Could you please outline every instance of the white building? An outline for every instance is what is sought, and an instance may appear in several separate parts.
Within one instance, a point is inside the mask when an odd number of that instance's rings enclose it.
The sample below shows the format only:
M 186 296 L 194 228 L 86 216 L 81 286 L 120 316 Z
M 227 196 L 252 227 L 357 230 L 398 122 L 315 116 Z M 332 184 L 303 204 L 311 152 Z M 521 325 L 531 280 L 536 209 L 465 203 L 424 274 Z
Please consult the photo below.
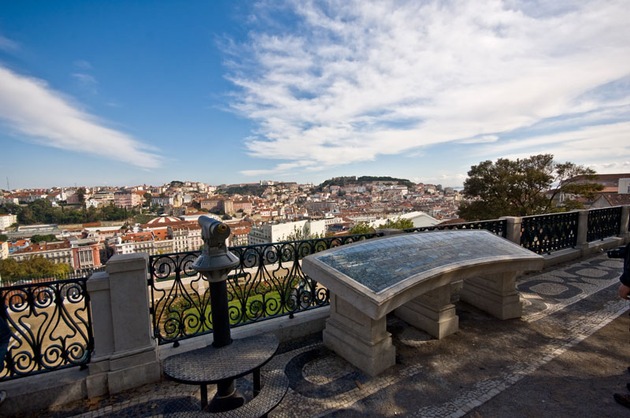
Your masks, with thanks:
M 1 215 L 0 216 L 0 230 L 5 230 L 15 223 L 17 223 L 17 217 L 16 215 L 8 214 L 3 214 Z
M 286 241 L 290 236 L 300 234 L 305 236 L 312 235 L 324 236 L 326 232 L 326 224 L 325 220 L 303 220 L 299 221 L 277 224 L 264 224 L 259 227 L 252 227 L 248 238 L 248 244 L 250 245 Z
M 3 259 L 7 259 L 9 256 L 9 247 L 8 242 L 4 242 L 0 241 L 0 260 Z

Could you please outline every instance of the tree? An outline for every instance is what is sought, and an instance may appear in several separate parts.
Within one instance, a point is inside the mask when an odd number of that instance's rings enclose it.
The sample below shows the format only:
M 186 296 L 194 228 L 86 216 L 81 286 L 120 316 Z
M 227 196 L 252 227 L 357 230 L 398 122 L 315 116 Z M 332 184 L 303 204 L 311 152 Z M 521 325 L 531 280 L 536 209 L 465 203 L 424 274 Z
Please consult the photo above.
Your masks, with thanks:
M 85 208 L 85 201 L 86 201 L 85 197 L 86 193 L 86 189 L 83 187 L 79 187 L 81 188 L 77 189 L 77 195 L 78 201 L 81 207 L 84 208 Z
M 602 189 L 602 185 L 592 182 L 596 171 L 570 162 L 560 164 L 554 162 L 552 154 L 540 154 L 523 159 L 499 159 L 494 163 L 488 160 L 472 167 L 464 184 L 463 195 L 472 201 L 460 205 L 459 216 L 467 220 L 494 219 L 503 216 L 523 216 L 546 213 L 565 209 L 557 205 L 556 198 L 561 193 L 569 193 L 574 196 L 590 197 L 595 192 Z M 570 207 L 576 207 L 571 203 Z
M 152 194 L 148 192 L 146 192 L 143 195 L 143 199 L 144 197 L 145 201 L 143 205 L 148 208 L 152 207 L 151 206 L 152 198 Z
M 312 233 L 308 224 L 305 224 L 303 228 L 298 228 L 300 227 L 294 225 L 293 232 L 284 238 L 285 241 L 294 241 L 323 238 L 318 233 Z
M 375 229 L 365 222 L 360 222 L 356 224 L 349 230 L 349 235 L 362 234 L 370 234 L 375 233 Z
M 12 258 L 0 260 L 0 275 L 3 281 L 14 281 L 27 278 L 37 278 L 46 277 L 53 278 L 65 275 L 72 271 L 71 265 L 65 264 L 56 264 L 40 256 L 35 256 L 26 260 L 19 262 Z
M 45 235 L 33 235 L 30 240 L 32 243 L 49 242 L 53 242 L 58 240 L 54 234 L 47 234 Z
M 410 219 L 406 219 L 398 217 L 394 220 L 388 219 L 385 224 L 379 226 L 378 229 L 409 229 L 414 227 L 413 221 Z
M 7 242 L 8 240 L 8 236 L 4 234 L 0 234 L 0 242 Z

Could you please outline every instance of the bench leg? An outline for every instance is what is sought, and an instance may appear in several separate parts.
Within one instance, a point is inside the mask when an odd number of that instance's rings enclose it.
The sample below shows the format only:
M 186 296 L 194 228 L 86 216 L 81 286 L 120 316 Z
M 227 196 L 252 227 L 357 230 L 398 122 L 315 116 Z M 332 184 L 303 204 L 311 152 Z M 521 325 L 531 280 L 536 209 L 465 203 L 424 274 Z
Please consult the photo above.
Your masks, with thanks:
M 519 292 L 516 287 L 516 272 L 502 272 L 504 273 L 489 274 L 484 277 L 478 277 L 465 279 L 461 294 L 461 299 L 501 320 L 517 318 L 522 317 L 522 303 Z
M 420 329 L 425 331 L 437 339 L 441 339 L 458 331 L 459 319 L 457 315 L 455 306 L 451 302 L 451 285 L 449 284 L 435 289 L 417 297 L 401 306 L 394 311 L 395 315 L 416 328 Z
M 208 385 L 203 384 L 200 387 L 201 407 L 202 411 L 206 409 L 208 405 L 207 386 Z
M 234 379 L 227 379 L 217 383 L 217 392 L 209 404 L 206 410 L 210 412 L 222 412 L 231 410 L 239 407 L 244 404 L 245 399 L 241 393 L 236 390 Z
M 260 393 L 261 389 L 261 372 L 260 368 L 258 368 L 254 370 L 253 375 L 253 396 L 255 397 Z

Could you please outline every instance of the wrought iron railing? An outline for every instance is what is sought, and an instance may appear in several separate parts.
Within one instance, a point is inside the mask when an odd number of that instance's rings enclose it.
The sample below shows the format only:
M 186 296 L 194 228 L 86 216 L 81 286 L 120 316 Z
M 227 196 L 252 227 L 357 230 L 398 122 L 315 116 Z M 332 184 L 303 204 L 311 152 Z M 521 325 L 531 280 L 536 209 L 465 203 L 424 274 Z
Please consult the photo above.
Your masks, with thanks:
M 520 245 L 525 248 L 538 254 L 546 254 L 563 249 L 576 247 L 577 241 L 577 237 L 579 212 L 571 212 L 523 217 L 521 225 L 521 234 Z
M 506 230 L 507 222 L 504 218 L 499 220 L 493 220 L 470 222 L 447 224 L 423 227 L 412 228 L 403 230 L 406 232 L 421 232 L 439 230 L 487 230 L 498 236 L 505 238 L 506 236 Z
M 603 239 L 615 235 L 619 232 L 622 213 L 622 206 L 612 207 L 613 208 L 595 209 L 589 210 L 588 215 L 588 220 L 587 241 L 590 242 Z
M 334 247 L 383 235 L 381 233 L 366 234 L 234 247 L 229 249 L 239 258 L 240 263 L 228 276 L 229 318 L 233 327 L 284 315 L 292 316 L 298 312 L 329 304 L 327 289 L 305 276 L 301 268 L 300 260 L 308 255 Z M 151 256 L 149 261 L 151 297 L 151 309 L 154 335 L 159 344 L 176 343 L 180 340 L 212 332 L 212 323 L 208 281 L 192 270 L 192 264 L 199 254 L 199 251 Z
M 240 264 L 228 276 L 229 313 L 232 326 L 238 326 L 284 315 L 292 316 L 296 313 L 329 304 L 327 290 L 306 276 L 301 269 L 300 260 L 308 255 L 337 246 L 361 240 L 382 236 L 382 233 L 233 247 L 229 249 L 240 258 Z M 154 335 L 160 344 L 175 343 L 183 339 L 212 332 L 211 312 L 208 283 L 192 269 L 192 264 L 199 255 L 199 251 L 150 256 L 151 309 Z M 569 212 L 522 217 L 520 245 L 538 254 L 548 254 L 555 251 L 576 246 L 579 212 Z M 589 211 L 589 241 L 616 235 L 620 227 L 621 217 L 621 207 L 617 208 Z M 405 229 L 408 234 L 436 230 L 484 229 L 505 238 L 507 234 L 507 219 L 500 219 Z
M 89 362 L 94 345 L 91 317 L 89 307 L 89 295 L 86 287 L 87 277 L 17 285 L 0 288 L 0 320 L 6 320 L 11 330 L 11 338 L 5 359 L 4 368 L 0 373 L 0 380 L 7 380 L 77 366 L 85 367 Z

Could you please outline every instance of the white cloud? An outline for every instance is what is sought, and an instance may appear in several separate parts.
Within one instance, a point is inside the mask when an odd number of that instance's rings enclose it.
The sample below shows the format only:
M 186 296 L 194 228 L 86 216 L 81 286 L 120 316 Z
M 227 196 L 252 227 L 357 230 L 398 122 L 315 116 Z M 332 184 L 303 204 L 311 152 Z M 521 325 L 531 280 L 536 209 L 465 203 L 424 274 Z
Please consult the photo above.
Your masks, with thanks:
M 12 40 L 1 35 L 0 36 L 0 50 L 6 51 L 9 52 L 15 51 L 19 49 L 19 47 L 18 43 Z
M 114 160 L 125 162 L 141 168 L 150 169 L 160 167 L 161 159 L 154 151 L 127 134 L 110 128 L 93 116 L 82 110 L 68 99 L 53 90 L 42 80 L 21 76 L 0 65 L 0 117 L 16 132 L 31 138 L 39 144 L 81 153 L 86 153 Z
M 80 60 L 82 59 L 74 61 L 74 66 L 83 71 L 91 70 L 93 68 L 92 67 L 91 63 L 85 60 Z
M 73 73 L 72 76 L 78 83 L 80 87 L 93 94 L 96 94 L 98 91 L 97 86 L 98 88 L 98 82 L 92 75 L 83 73 Z
M 466 139 L 459 141 L 458 142 L 462 144 L 471 144 L 492 143 L 497 142 L 500 138 L 496 135 L 481 135 L 483 136 L 472 138 Z
M 232 107 L 258 124 L 257 134 L 246 142 L 250 155 L 284 162 L 269 171 L 328 169 L 341 164 L 373 160 L 382 155 L 398 154 L 435 144 L 451 142 L 467 143 L 475 147 L 491 141 L 500 145 L 505 134 L 580 113 L 593 119 L 562 128 L 580 133 L 586 123 L 609 123 L 604 110 L 630 103 L 630 86 L 618 82 L 630 77 L 630 9 L 624 0 L 547 3 L 533 4 L 529 1 L 426 1 L 404 0 L 388 2 L 359 0 L 353 1 L 295 1 L 283 4 L 294 16 L 270 23 L 259 16 L 254 22 L 264 22 L 266 26 L 252 29 L 250 42 L 232 51 L 238 66 L 228 75 L 240 91 Z M 617 89 L 614 95 L 592 93 L 616 82 Z M 595 147 L 599 138 L 590 138 L 579 143 L 579 148 Z M 273 19 L 274 13 L 268 10 L 264 19 Z M 605 129 L 592 133 L 606 134 Z

